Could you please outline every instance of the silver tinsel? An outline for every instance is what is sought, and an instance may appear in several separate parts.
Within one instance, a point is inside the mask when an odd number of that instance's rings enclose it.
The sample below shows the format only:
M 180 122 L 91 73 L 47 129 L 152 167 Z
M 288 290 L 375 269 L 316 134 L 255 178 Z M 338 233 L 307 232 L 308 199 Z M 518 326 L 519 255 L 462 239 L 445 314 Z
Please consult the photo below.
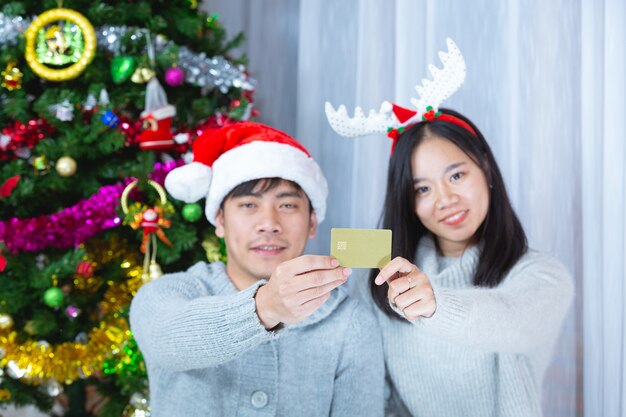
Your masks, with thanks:
M 28 370 L 20 368 L 16 362 L 14 361 L 9 361 L 6 367 L 7 373 L 11 378 L 15 379 L 19 379 L 25 376 L 26 375 Z
M 185 81 L 200 87 L 212 87 L 217 88 L 225 95 L 230 87 L 240 88 L 244 90 L 254 90 L 256 81 L 249 79 L 245 72 L 245 67 L 241 65 L 237 66 L 232 64 L 222 56 L 207 57 L 205 53 L 196 53 L 182 45 L 178 50 L 177 66 L 185 72 Z M 144 48 L 145 53 L 149 52 L 147 45 L 153 38 L 145 29 L 129 28 L 125 26 L 106 26 L 96 30 L 99 48 L 103 48 L 117 56 L 123 54 L 121 40 L 129 34 L 133 41 L 142 42 L 146 44 Z M 163 35 L 157 35 L 153 42 L 154 50 L 158 53 L 168 48 L 176 46 L 173 42 L 168 40 Z
M 18 36 L 26 30 L 30 25 L 33 19 L 24 18 L 20 16 L 7 16 L 0 12 L 0 45 L 4 45 L 7 44 L 11 46 L 15 45 L 17 42 Z
M 210 88 L 216 88 L 225 95 L 230 87 L 240 88 L 244 90 L 254 90 L 256 82 L 245 74 L 245 67 L 241 65 L 234 65 L 222 56 L 207 57 L 205 53 L 195 53 L 186 47 L 182 46 L 178 48 L 179 52 L 177 66 L 184 70 L 186 82 L 201 87 L 204 94 Z M 131 28 L 124 26 L 112 26 L 108 25 L 95 29 L 98 47 L 118 56 L 124 54 L 121 41 L 128 33 L 132 41 L 145 43 L 144 52 L 148 53 L 151 49 L 147 47 L 148 42 L 153 42 L 154 49 L 157 53 L 176 45 L 161 35 L 151 36 L 147 29 Z M 8 17 L 0 12 L 0 46 L 16 44 L 17 37 L 28 28 L 32 20 L 18 16 Z

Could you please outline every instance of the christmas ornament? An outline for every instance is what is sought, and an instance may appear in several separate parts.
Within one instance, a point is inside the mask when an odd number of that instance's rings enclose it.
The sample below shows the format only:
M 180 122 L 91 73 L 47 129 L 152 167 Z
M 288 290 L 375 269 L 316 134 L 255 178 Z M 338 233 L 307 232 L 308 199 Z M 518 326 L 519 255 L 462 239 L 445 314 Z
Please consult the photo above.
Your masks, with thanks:
M 184 82 L 185 76 L 184 71 L 176 66 L 172 66 L 174 67 L 168 69 L 165 74 L 165 80 L 167 84 L 173 87 L 179 86 Z
M 131 81 L 135 83 L 140 84 L 146 83 L 155 77 L 155 73 L 152 69 L 144 67 L 138 67 L 133 73 L 131 77 Z
M 120 84 L 129 79 L 135 70 L 136 62 L 134 58 L 129 56 L 116 56 L 111 60 L 110 70 L 112 79 L 115 84 Z
M 65 312 L 67 316 L 70 320 L 76 319 L 80 314 L 81 313 L 81 309 L 75 306 L 71 305 L 66 308 Z
M 57 171 L 60 176 L 64 177 L 68 177 L 73 176 L 76 172 L 77 166 L 76 161 L 72 158 L 68 156 L 65 156 L 58 159 L 55 166 Z
M 49 108 L 50 112 L 54 114 L 57 119 L 61 121 L 70 121 L 73 119 L 73 115 L 74 109 L 72 105 L 68 100 L 64 100 L 63 102 L 56 104 L 50 106 Z
M 40 389 L 42 392 L 51 397 L 56 397 L 63 392 L 63 388 L 61 384 L 53 378 L 48 378 L 45 382 L 41 384 Z
M 14 323 L 13 318 L 8 314 L 0 314 L 0 330 L 8 330 L 12 328 Z
M 15 65 L 15 63 L 9 63 L 6 68 L 1 74 L 2 78 L 2 82 L 1 85 L 8 90 L 11 91 L 22 88 L 22 81 L 23 73 Z
M 60 288 L 56 287 L 51 287 L 45 291 L 44 296 L 44 303 L 48 306 L 54 308 L 58 308 L 63 304 L 65 300 L 65 296 Z
M 207 261 L 211 263 L 217 261 L 226 262 L 226 252 L 225 245 L 223 239 L 219 238 L 214 235 L 209 235 L 203 240 L 202 245 L 203 249 L 205 250 Z
M 42 253 L 41 253 L 36 256 L 35 260 L 36 264 L 35 264 L 38 270 L 43 270 L 49 263 L 49 259 L 47 255 Z
M 0 272 L 3 272 L 5 269 L 7 264 L 7 260 L 6 259 L 2 253 L 1 248 L 0 251 Z
M 173 117 L 176 113 L 175 107 L 168 104 L 166 94 L 163 88 L 155 77 L 148 84 L 146 94 L 146 102 L 145 109 L 141 115 L 144 130 L 140 133 L 139 142 L 140 148 L 144 150 L 159 150 L 168 149 L 174 146 L 174 142 L 173 135 L 171 131 Z
M 32 162 L 32 165 L 39 174 L 44 174 L 45 172 L 46 174 L 49 169 L 49 165 L 47 159 L 45 155 L 41 156 L 39 156 L 34 158 Z
M 34 321 L 32 320 L 30 320 L 26 322 L 23 328 L 24 331 L 28 334 L 32 336 L 34 336 L 37 332 L 36 325 Z
M 8 197 L 12 194 L 13 190 L 17 185 L 18 184 L 21 177 L 20 175 L 16 175 L 9 178 L 5 181 L 4 181 L 0 187 L 0 198 L 4 198 Z
M 202 210 L 201 206 L 197 203 L 190 203 L 184 205 L 182 211 L 182 217 L 187 221 L 192 223 L 197 221 L 201 218 L 202 214 Z
M 172 246 L 172 244 L 167 238 L 161 228 L 169 228 L 172 222 L 164 217 L 169 214 L 174 210 L 167 201 L 165 191 L 161 185 L 152 180 L 147 180 L 148 184 L 152 186 L 158 193 L 160 200 L 160 205 L 146 208 L 140 205 L 135 204 L 135 209 L 131 212 L 128 206 L 128 196 L 132 189 L 137 185 L 138 181 L 131 182 L 124 190 L 121 197 L 121 203 L 122 209 L 126 217 L 124 223 L 129 225 L 135 230 L 142 228 L 143 234 L 140 251 L 145 254 L 144 258 L 142 278 L 145 282 L 162 276 L 162 271 L 156 262 L 157 246 L 157 237 L 168 246 Z
M 111 110 L 107 110 L 102 114 L 101 119 L 101 121 L 107 126 L 111 128 L 115 128 L 119 124 L 120 120 L 118 116 L 114 114 Z
M 81 14 L 73 10 L 60 8 L 56 8 L 43 13 L 36 18 L 25 32 L 26 43 L 25 54 L 26 61 L 33 71 L 39 76 L 50 81 L 63 81 L 75 78 L 82 73 L 94 58 L 96 46 L 96 34 L 90 22 Z
M 49 247 L 64 249 L 77 246 L 104 230 L 121 225 L 121 220 L 116 211 L 125 184 L 121 184 L 103 186 L 94 195 L 71 206 L 49 215 L 42 215 L 31 218 L 21 218 L 13 217 L 0 221 L 0 239 L 10 252 L 38 252 Z M 182 161 L 173 161 L 164 164 L 159 162 L 155 163 L 153 172 L 150 177 L 161 182 L 171 170 L 182 165 Z
M 80 277 L 89 278 L 93 276 L 94 269 L 93 264 L 93 263 L 89 261 L 81 261 L 77 266 L 76 270 L 76 274 L 82 276 Z

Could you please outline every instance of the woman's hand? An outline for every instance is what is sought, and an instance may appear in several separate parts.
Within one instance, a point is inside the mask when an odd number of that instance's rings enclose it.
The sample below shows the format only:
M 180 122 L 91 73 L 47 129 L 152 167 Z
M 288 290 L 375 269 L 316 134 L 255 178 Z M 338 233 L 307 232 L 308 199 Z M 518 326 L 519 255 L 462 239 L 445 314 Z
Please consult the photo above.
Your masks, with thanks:
M 412 320 L 421 317 L 429 318 L 435 313 L 436 307 L 436 302 L 431 284 L 427 276 L 418 267 L 402 257 L 396 257 L 383 267 L 375 280 L 376 285 L 381 285 L 386 281 L 389 285 L 388 294 L 388 299 L 400 309 L 408 320 Z

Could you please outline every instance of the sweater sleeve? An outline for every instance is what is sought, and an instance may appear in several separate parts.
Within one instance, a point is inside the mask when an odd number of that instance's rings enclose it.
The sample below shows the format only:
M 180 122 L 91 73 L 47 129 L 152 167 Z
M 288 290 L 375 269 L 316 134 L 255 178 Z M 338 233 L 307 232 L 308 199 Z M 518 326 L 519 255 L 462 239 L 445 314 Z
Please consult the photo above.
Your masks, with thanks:
M 518 262 L 500 285 L 494 288 L 475 287 L 467 289 L 433 288 L 437 305 L 435 313 L 431 318 L 422 318 L 412 321 L 416 326 L 420 326 L 426 331 L 454 343 L 485 350 L 514 353 L 526 353 L 543 346 L 557 335 L 573 298 L 573 283 L 569 274 L 560 263 L 546 255 L 535 253 L 527 255 Z
M 385 402 L 384 393 L 385 374 L 383 350 L 381 333 L 376 319 L 372 313 L 360 304 L 356 305 L 351 315 L 344 341 L 335 379 L 330 416 L 383 416 Z
M 187 272 L 162 277 L 143 286 L 132 301 L 130 312 L 130 322 L 132 331 L 140 349 L 148 362 L 166 369 L 181 371 L 217 366 L 233 359 L 275 336 L 273 332 L 268 332 L 261 324 L 256 313 L 254 294 L 264 280 L 238 293 L 226 295 L 207 295 L 197 278 Z

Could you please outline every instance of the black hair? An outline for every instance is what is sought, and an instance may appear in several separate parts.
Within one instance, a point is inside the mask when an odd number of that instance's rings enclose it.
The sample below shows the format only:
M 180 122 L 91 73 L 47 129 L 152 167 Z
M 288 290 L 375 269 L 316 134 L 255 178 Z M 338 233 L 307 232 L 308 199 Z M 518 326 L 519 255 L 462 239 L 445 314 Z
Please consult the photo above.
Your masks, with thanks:
M 230 198 L 238 197 L 255 193 L 263 194 L 279 186 L 282 182 L 286 182 L 292 185 L 297 191 L 302 193 L 307 199 L 309 203 L 309 212 L 313 211 L 312 203 L 302 188 L 298 183 L 278 177 L 274 177 L 270 178 L 263 178 L 250 180 L 238 185 L 234 188 L 225 196 L 220 205 L 220 208 L 223 209 L 224 201 Z
M 493 287 L 500 283 L 510 269 L 528 249 L 527 239 L 522 226 L 511 205 L 502 176 L 491 150 L 482 134 L 474 124 L 464 116 L 450 109 L 439 109 L 444 113 L 454 116 L 466 122 L 475 131 L 475 135 L 465 128 L 450 122 L 438 120 L 417 123 L 405 131 L 399 138 L 389 164 L 386 195 L 381 219 L 382 227 L 393 232 L 392 257 L 400 256 L 413 261 L 420 238 L 431 233 L 421 222 L 415 212 L 415 194 L 411 167 L 413 150 L 428 137 L 436 137 L 448 140 L 469 156 L 484 172 L 490 187 L 489 205 L 486 218 L 476 232 L 472 244 L 480 244 L 480 255 L 473 279 L 474 286 Z M 379 270 L 370 270 L 370 290 L 377 305 L 390 317 L 401 318 L 390 307 L 387 300 L 388 284 L 378 286 L 373 282 Z

